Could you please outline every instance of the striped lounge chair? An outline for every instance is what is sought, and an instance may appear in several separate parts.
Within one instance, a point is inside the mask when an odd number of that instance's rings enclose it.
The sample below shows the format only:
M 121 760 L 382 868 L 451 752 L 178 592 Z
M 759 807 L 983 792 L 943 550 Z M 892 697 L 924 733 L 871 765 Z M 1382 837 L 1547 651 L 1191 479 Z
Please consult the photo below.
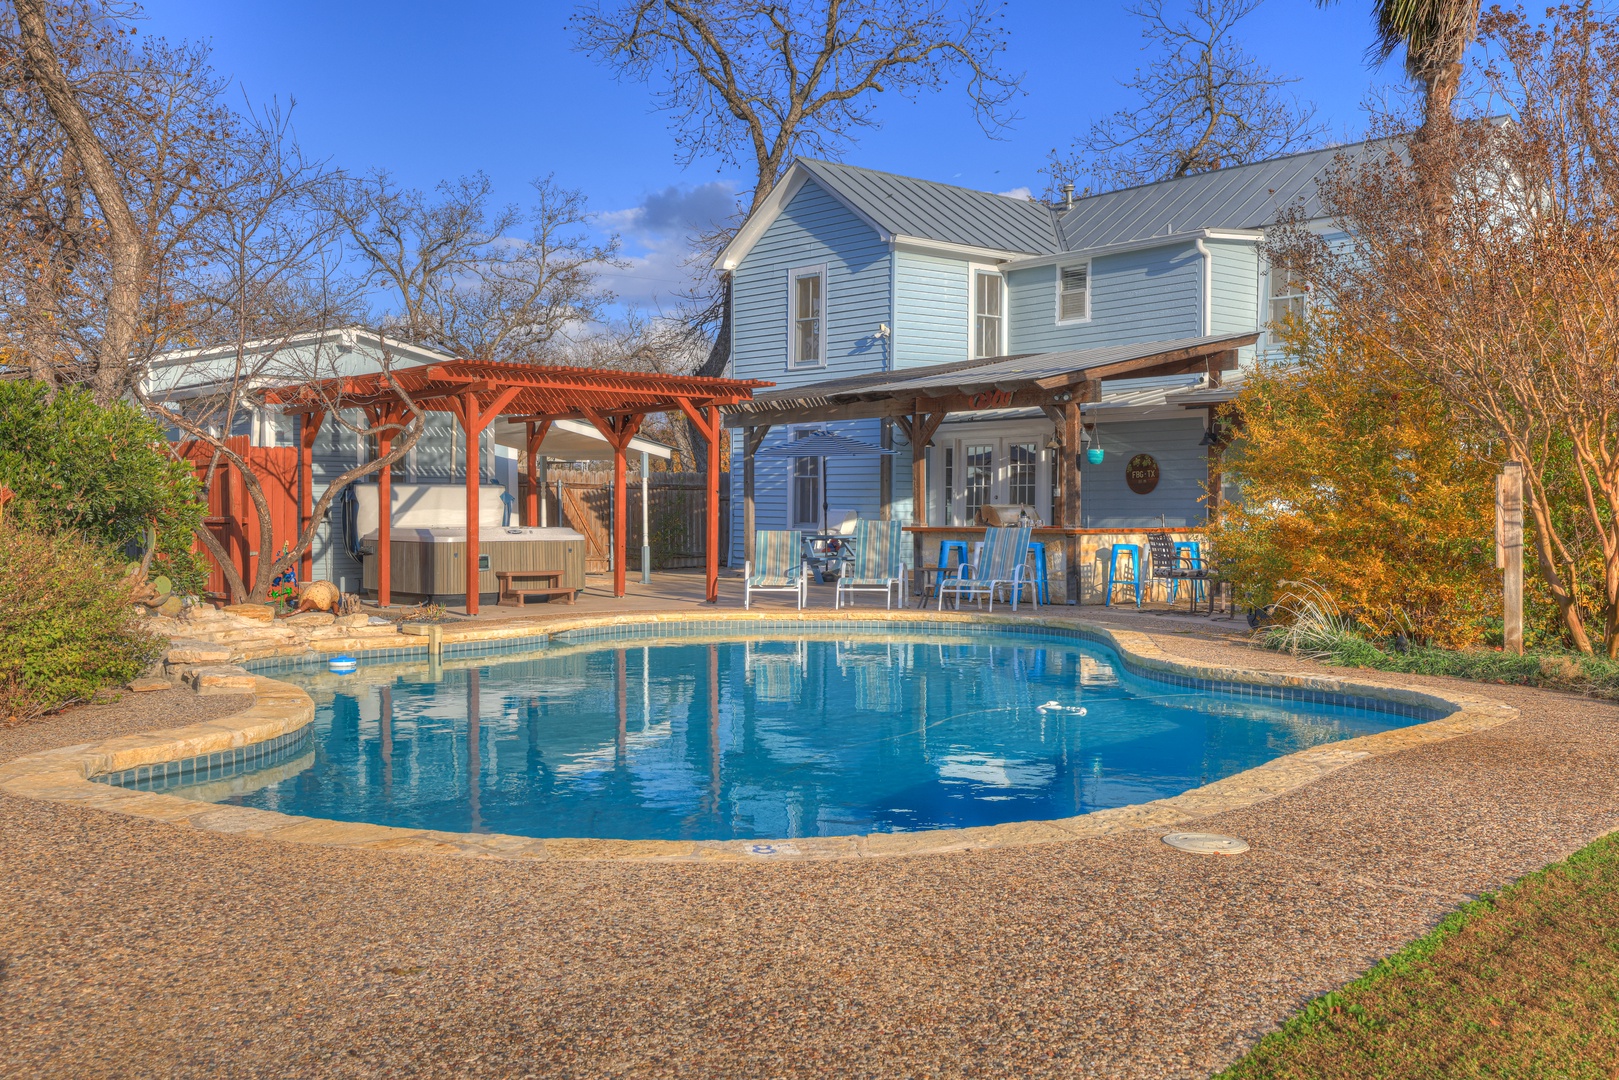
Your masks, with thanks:
M 795 530 L 757 530 L 755 534 L 754 560 L 745 561 L 745 608 L 751 607 L 751 593 L 755 591 L 791 592 L 796 594 L 798 607 L 801 611 L 807 599 L 808 566 L 803 557 L 801 532 Z
M 846 596 L 852 606 L 854 593 L 860 591 L 874 592 L 881 591 L 885 597 L 885 608 L 891 608 L 906 575 L 901 521 L 863 521 L 857 523 L 854 530 L 854 549 L 852 558 L 845 566 L 837 581 L 835 595 L 835 608 L 841 608 Z
M 938 592 L 940 611 L 947 592 L 952 596 L 958 609 L 963 596 L 980 603 L 987 595 L 992 612 L 996 592 L 1003 587 L 1007 590 L 1014 612 L 1025 587 L 1033 590 L 1034 584 L 1026 566 L 1030 541 L 1030 526 L 988 527 L 972 562 L 964 564 L 940 582 Z

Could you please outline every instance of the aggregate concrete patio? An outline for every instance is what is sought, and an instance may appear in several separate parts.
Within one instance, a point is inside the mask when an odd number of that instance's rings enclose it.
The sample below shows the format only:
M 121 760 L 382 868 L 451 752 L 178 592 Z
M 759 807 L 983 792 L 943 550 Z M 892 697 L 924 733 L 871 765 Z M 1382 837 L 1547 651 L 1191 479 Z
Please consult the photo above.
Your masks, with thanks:
M 1198 827 L 1243 836 L 1253 850 L 1232 860 L 1182 854 L 1145 834 L 886 860 L 774 864 L 505 863 L 326 849 L 206 833 L 68 806 L 0 796 L 0 1074 L 26 1076 L 496 1076 L 1201 1076 L 1232 1059 L 1308 998 L 1338 985 L 1427 928 L 1458 902 L 1565 854 L 1619 825 L 1619 707 L 1558 694 L 1433 679 L 1403 680 L 1494 697 L 1521 709 L 1521 718 L 1492 730 L 1361 762 L 1258 806 L 1205 819 Z M 229 715 L 246 702 L 162 692 L 77 711 L 57 720 L 0 732 L 0 762 L 42 749 Z M 1314 667 L 1208 635 L 1234 624 L 1169 615 L 1107 616 L 1114 624 L 1153 633 L 1164 650 L 1200 661 L 1279 670 Z

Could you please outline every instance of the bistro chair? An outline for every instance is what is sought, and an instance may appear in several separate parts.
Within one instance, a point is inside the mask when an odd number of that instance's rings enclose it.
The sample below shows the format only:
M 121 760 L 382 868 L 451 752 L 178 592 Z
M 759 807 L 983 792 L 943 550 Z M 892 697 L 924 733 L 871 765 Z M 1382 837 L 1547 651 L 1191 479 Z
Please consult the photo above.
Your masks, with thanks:
M 901 595 L 900 590 L 906 576 L 902 521 L 859 521 L 853 532 L 853 553 L 835 585 L 835 608 L 841 608 L 846 595 L 852 606 L 854 593 L 882 591 L 885 598 L 885 608 L 892 608 L 894 598 Z
M 798 530 L 756 530 L 754 547 L 755 560 L 744 561 L 745 609 L 751 607 L 751 592 L 791 592 L 796 594 L 798 608 L 802 610 L 806 603 L 809 568 L 802 551 L 802 536 Z
M 1190 595 L 1190 612 L 1195 613 L 1199 593 L 1203 585 L 1211 580 L 1213 576 L 1211 572 L 1199 566 L 1188 565 L 1167 533 L 1149 533 L 1148 542 L 1152 578 L 1178 587 L 1178 582 L 1187 581 L 1193 585 L 1188 591 Z M 1211 617 L 1213 613 L 1213 589 L 1208 590 Z
M 959 567 L 954 575 L 941 577 L 938 589 L 938 603 L 941 611 L 946 593 L 952 594 L 958 611 L 963 594 L 975 601 L 981 601 L 987 596 L 991 613 L 997 590 L 1003 587 L 1007 589 L 1012 608 L 1016 612 L 1023 589 L 1033 585 L 1027 565 L 1031 529 L 1029 525 L 985 528 L 985 539 L 977 551 L 972 562 Z

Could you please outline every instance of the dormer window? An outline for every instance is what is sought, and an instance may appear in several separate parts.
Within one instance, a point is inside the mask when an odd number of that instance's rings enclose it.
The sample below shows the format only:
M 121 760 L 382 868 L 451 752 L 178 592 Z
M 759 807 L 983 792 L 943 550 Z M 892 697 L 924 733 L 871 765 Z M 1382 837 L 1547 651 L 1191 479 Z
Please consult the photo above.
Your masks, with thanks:
M 792 270 L 789 274 L 789 331 L 788 354 L 790 367 L 824 367 L 824 323 L 826 271 L 824 266 Z
M 1003 280 L 1000 274 L 976 269 L 973 274 L 972 359 L 1003 355 Z
M 1303 320 L 1306 308 L 1306 288 L 1301 276 L 1292 270 L 1273 266 L 1270 271 L 1269 308 L 1269 321 L 1279 329 L 1292 322 Z
M 1090 318 L 1089 303 L 1089 263 L 1059 267 L 1057 307 L 1057 321 L 1061 323 L 1086 321 Z

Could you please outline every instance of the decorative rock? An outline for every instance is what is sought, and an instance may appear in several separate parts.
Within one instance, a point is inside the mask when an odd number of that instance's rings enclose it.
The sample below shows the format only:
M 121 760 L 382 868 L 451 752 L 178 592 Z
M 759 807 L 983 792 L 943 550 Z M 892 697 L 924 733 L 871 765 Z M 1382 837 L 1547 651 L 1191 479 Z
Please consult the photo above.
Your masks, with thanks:
M 371 617 L 361 613 L 356 613 L 343 616 L 336 620 L 336 625 L 346 627 L 364 626 L 369 624 Z
M 192 640 L 177 639 L 172 641 L 164 659 L 170 664 L 199 664 L 203 665 L 227 663 L 232 659 L 233 651 L 229 647 L 218 644 Z
M 299 612 L 314 610 L 331 611 L 341 603 L 341 592 L 332 582 L 322 580 L 308 583 L 300 588 L 297 606 Z
M 251 693 L 255 685 L 254 677 L 242 667 L 233 665 L 216 665 L 197 668 L 187 672 L 185 678 L 198 695 Z
M 1249 850 L 1249 844 L 1239 838 L 1219 834 L 1180 832 L 1172 832 L 1161 837 L 1164 843 L 1179 850 L 1192 853 L 1231 856 L 1239 855 Z
M 268 604 L 229 604 L 223 609 L 224 613 L 254 620 L 259 622 L 268 623 L 273 621 L 275 613 L 273 608 Z
M 365 624 L 373 626 L 388 625 L 394 625 L 393 621 L 379 616 L 367 616 Z
M 301 611 L 287 617 L 283 622 L 284 625 L 312 628 L 330 626 L 337 620 L 335 616 L 329 613 L 320 611 Z
M 171 689 L 172 685 L 167 678 L 143 677 L 131 681 L 128 685 L 129 690 L 136 693 L 143 693 Z
M 159 615 L 171 618 L 178 616 L 183 609 L 183 604 L 179 596 L 169 595 L 156 610 Z

